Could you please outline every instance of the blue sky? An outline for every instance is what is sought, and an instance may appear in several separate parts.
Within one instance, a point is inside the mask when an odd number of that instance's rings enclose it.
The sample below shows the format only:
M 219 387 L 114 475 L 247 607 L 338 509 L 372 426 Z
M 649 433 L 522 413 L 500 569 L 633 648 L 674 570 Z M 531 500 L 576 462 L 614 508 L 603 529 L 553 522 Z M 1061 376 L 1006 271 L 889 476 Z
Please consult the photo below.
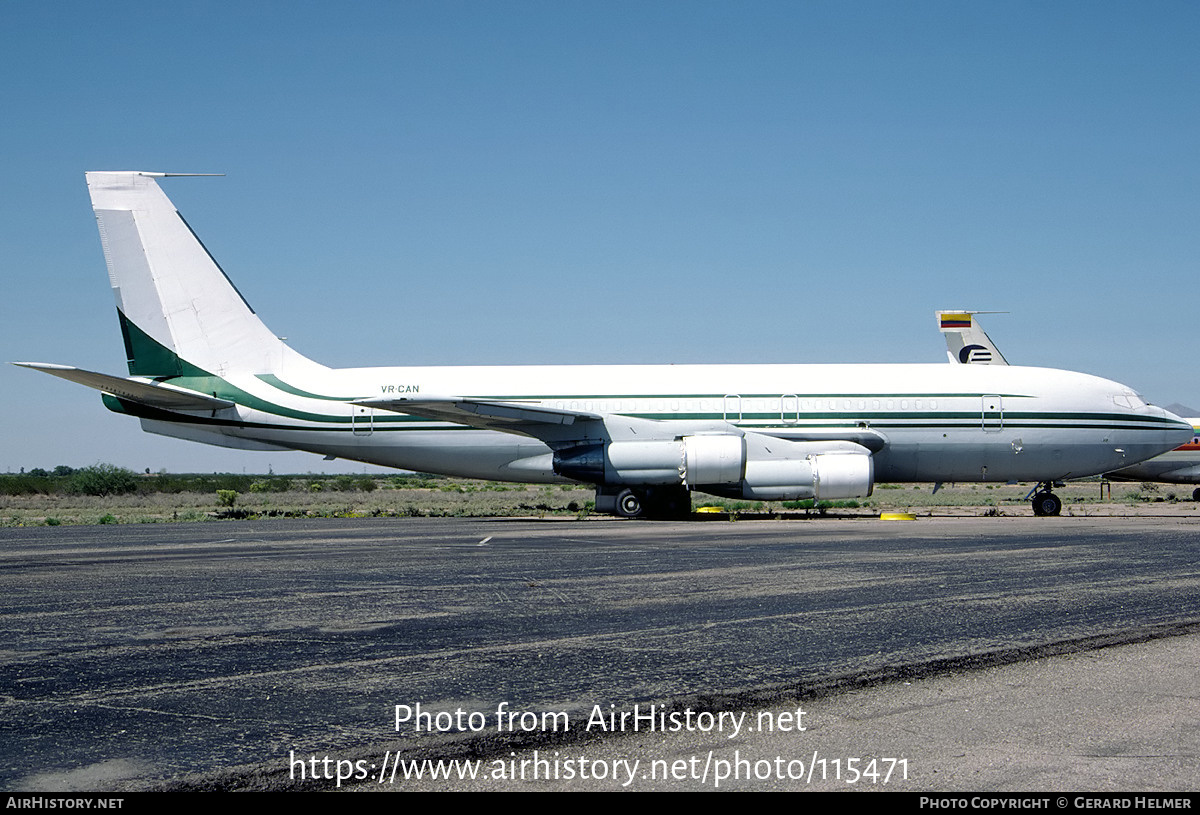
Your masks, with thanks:
M 3 360 L 48 361 L 123 374 L 123 352 L 83 173 L 104 168 L 227 173 L 224 178 L 166 180 L 164 188 L 265 321 L 303 353 L 332 365 L 665 362 L 938 362 L 945 354 L 932 317 L 936 308 L 991 309 L 985 327 L 1011 362 L 1086 371 L 1130 384 L 1155 402 L 1200 405 L 1193 287 L 1200 246 L 1200 6 L 1190 2 L 351 2 L 4 2 L 0 2 L 0 149 L 6 169 L 0 224 L 5 290 L 0 335 Z M 241 453 L 150 436 L 81 387 L 7 365 L 0 369 L 0 471 L 104 462 L 174 471 L 326 471 L 315 455 Z

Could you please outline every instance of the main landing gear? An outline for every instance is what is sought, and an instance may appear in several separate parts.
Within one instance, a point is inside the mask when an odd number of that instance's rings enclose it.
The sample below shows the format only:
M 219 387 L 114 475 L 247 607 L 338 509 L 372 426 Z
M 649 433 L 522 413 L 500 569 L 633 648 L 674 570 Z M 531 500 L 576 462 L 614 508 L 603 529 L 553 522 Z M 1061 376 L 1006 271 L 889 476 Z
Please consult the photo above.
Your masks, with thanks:
M 627 518 L 680 519 L 687 518 L 691 512 L 691 494 L 685 487 L 658 487 L 629 488 L 615 489 L 598 487 L 596 497 L 596 510 L 600 512 L 608 512 Z
M 1061 513 L 1062 505 L 1061 499 L 1052 492 L 1054 486 L 1063 486 L 1063 482 L 1041 482 L 1031 492 L 1032 498 L 1031 503 L 1034 514 L 1040 517 L 1057 516 Z

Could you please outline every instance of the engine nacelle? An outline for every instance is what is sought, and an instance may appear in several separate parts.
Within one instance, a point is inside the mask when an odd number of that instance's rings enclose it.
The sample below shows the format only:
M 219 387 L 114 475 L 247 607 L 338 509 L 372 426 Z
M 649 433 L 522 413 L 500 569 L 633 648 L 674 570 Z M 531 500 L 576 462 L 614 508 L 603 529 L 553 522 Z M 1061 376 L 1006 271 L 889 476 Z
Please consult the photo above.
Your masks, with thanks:
M 733 484 L 740 482 L 744 476 L 747 463 L 745 437 L 729 434 L 685 436 L 685 485 L 694 488 L 700 485 Z
M 580 481 L 610 485 L 682 485 L 692 487 L 698 484 L 734 484 L 742 479 L 745 461 L 745 448 L 743 436 L 730 434 L 685 436 L 681 440 L 640 442 L 623 441 L 581 446 L 556 452 L 553 457 L 553 469 L 557 474 Z
M 681 484 L 685 465 L 683 444 L 677 441 L 654 441 L 650 442 L 617 442 L 581 446 L 555 452 L 553 456 L 553 469 L 559 475 L 581 481 L 604 485 L 650 485 Z
M 757 438 L 753 453 L 748 453 L 747 437 L 733 434 L 689 435 L 677 440 L 623 441 L 579 446 L 556 452 L 553 456 L 553 470 L 564 477 L 605 486 L 656 487 L 668 486 L 702 490 L 724 496 L 758 500 L 839 499 L 869 496 L 873 490 L 873 458 L 865 448 L 850 442 L 822 442 L 819 446 L 774 439 L 764 443 Z
M 745 480 L 741 483 L 741 498 L 762 500 L 794 500 L 801 499 L 830 500 L 870 496 L 873 490 L 873 458 L 868 454 L 842 453 L 814 454 L 804 459 L 752 459 L 747 463 Z

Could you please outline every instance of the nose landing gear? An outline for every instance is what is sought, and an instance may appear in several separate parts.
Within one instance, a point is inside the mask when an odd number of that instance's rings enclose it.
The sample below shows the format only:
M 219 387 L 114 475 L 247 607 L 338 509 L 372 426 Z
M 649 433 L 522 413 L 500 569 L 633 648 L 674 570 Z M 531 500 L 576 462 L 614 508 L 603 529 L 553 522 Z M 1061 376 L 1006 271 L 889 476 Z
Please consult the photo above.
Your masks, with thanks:
M 1061 499 L 1052 492 L 1054 486 L 1063 486 L 1063 482 L 1041 482 L 1031 492 L 1032 498 L 1031 503 L 1034 514 L 1040 517 L 1057 516 L 1061 513 L 1062 505 Z

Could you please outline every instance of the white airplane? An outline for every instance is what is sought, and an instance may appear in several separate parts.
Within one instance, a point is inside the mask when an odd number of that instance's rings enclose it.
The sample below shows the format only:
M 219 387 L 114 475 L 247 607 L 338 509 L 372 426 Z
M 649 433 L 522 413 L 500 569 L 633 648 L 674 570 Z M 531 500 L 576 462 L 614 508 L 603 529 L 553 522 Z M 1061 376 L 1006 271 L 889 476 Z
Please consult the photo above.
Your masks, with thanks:
M 1041 482 L 1100 473 L 1157 455 L 1191 438 L 1192 428 L 1120 384 L 1084 374 L 1038 368 L 932 365 L 696 365 L 326 368 L 294 351 L 264 326 L 156 183 L 168 173 L 92 172 L 86 177 L 114 290 L 130 376 L 120 377 L 44 363 L 17 363 L 98 389 L 109 409 L 137 417 L 148 432 L 243 449 L 296 450 L 412 470 L 507 481 L 595 484 L 597 510 L 625 516 L 672 516 L 688 510 L 691 490 L 754 500 L 849 498 L 870 495 L 875 482 L 1035 480 Z
M 1200 484 L 1200 418 L 1184 419 L 1193 426 L 1194 437 L 1173 450 L 1148 460 L 1104 474 L 1105 479 L 1123 481 L 1141 481 L 1183 484 Z M 951 363 L 1009 365 L 973 315 L 993 312 L 951 310 L 935 312 L 939 327 L 946 339 L 948 356 Z M 1200 486 L 1192 492 L 1192 499 L 1200 502 Z

